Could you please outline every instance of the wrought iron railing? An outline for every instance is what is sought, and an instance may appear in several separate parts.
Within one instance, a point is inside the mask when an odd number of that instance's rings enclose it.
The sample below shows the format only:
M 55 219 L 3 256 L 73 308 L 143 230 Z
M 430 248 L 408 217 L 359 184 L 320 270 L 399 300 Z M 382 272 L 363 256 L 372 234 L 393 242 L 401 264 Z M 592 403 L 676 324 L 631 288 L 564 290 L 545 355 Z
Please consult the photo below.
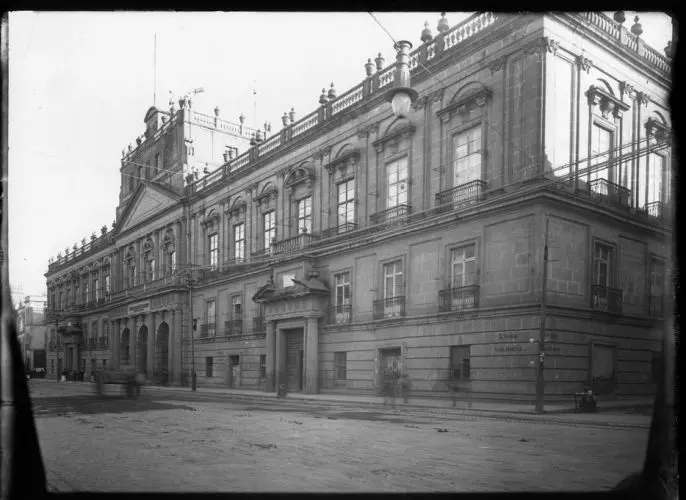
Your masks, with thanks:
M 200 325 L 200 337 L 204 337 L 213 336 L 215 335 L 215 323 L 204 323 Z
M 373 305 L 374 319 L 381 319 L 405 316 L 405 307 L 406 301 L 405 296 L 397 296 L 374 301 Z
M 592 285 L 591 290 L 591 308 L 595 310 L 614 313 L 622 313 L 623 292 L 622 290 L 599 285 Z
M 243 328 L 243 321 L 241 316 L 234 316 L 233 318 L 225 322 L 225 335 L 230 336 L 241 336 Z
M 346 222 L 336 226 L 332 227 L 322 231 L 322 238 L 330 238 L 334 237 L 355 231 L 358 227 L 356 223 L 350 222 Z
M 330 308 L 330 322 L 333 324 L 339 324 L 350 323 L 352 320 L 352 304 L 339 304 L 337 305 L 332 305 Z
M 439 312 L 445 312 L 470 310 L 478 308 L 479 302 L 479 285 L 469 285 L 461 287 L 445 289 L 439 291 Z
M 392 207 L 380 212 L 370 215 L 370 220 L 373 225 L 379 225 L 383 227 L 391 226 L 408 222 L 411 211 L 411 206 L 409 205 L 403 204 Z
M 445 191 L 440 192 L 435 195 L 438 211 L 460 210 L 466 208 L 475 204 L 482 200 L 487 186 L 486 180 L 474 180 Z
M 257 333 L 266 332 L 266 325 L 263 316 L 255 316 L 254 318 L 253 316 L 252 327 L 252 331 L 253 333 Z
M 629 209 L 631 205 L 631 190 L 602 178 L 591 180 L 589 184 L 589 194 L 591 198 L 597 201 L 609 204 L 624 209 Z
M 663 317 L 664 313 L 664 296 L 649 296 L 648 305 L 648 310 L 649 316 L 659 318 Z
M 643 211 L 645 215 L 659 220 L 660 221 L 664 221 L 667 215 L 666 206 L 662 201 L 654 201 L 656 202 L 647 203 L 645 206 Z
M 271 247 L 271 252 L 274 254 L 289 253 L 293 253 L 310 248 L 314 242 L 318 240 L 317 236 L 310 233 L 302 233 L 295 236 L 273 243 Z

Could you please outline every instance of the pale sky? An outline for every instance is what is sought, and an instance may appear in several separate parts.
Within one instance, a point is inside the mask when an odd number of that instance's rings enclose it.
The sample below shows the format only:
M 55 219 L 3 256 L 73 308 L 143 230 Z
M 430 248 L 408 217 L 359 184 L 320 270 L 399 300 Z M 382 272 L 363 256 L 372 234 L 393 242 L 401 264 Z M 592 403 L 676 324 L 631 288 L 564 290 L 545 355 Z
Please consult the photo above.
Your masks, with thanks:
M 257 124 L 271 121 L 273 132 L 281 129 L 281 115 L 295 105 L 296 120 L 316 110 L 321 89 L 334 83 L 339 95 L 365 79 L 364 64 L 381 51 L 388 65 L 394 58 L 393 41 L 368 13 L 36 13 L 22 12 L 9 14 L 9 255 L 11 284 L 22 287 L 25 295 L 44 293 L 48 259 L 85 238 L 114 222 L 119 190 L 121 150 L 144 131 L 143 116 L 154 100 L 153 46 L 157 32 L 157 107 L 168 110 L 169 90 L 179 95 L 199 86 L 206 92 L 193 97 L 193 109 L 211 115 L 218 104 L 221 118 L 237 123 L 241 112 L 246 116 L 246 125 L 254 126 L 253 87 L 257 90 Z M 435 36 L 440 13 L 383 13 L 374 14 L 395 39 L 408 39 L 416 47 L 426 20 Z M 667 15 L 640 13 L 644 40 L 661 53 L 671 35 L 671 23 Z M 452 27 L 470 14 L 448 12 L 447 17 Z M 626 27 L 633 25 L 634 12 L 626 12 Z

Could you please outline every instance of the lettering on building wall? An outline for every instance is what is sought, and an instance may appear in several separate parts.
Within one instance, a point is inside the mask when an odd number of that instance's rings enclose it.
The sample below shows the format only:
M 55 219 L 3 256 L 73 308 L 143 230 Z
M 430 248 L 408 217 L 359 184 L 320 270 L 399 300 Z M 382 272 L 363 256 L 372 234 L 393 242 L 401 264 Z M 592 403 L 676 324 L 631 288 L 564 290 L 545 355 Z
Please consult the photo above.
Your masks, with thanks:
M 550 344 L 545 344 L 544 349 L 545 352 L 560 352 L 560 348 L 558 346 Z
M 128 313 L 129 315 L 142 313 L 147 312 L 150 310 L 150 301 L 144 301 L 146 302 L 142 302 L 135 304 L 133 304 L 129 305 L 128 309 Z
M 506 346 L 496 346 L 493 350 L 498 353 L 521 352 L 523 350 L 523 346 L 519 345 L 508 345 Z
M 498 336 L 498 340 L 503 341 L 514 341 L 518 340 L 520 334 L 516 333 L 511 333 L 507 332 L 505 333 L 500 333 Z

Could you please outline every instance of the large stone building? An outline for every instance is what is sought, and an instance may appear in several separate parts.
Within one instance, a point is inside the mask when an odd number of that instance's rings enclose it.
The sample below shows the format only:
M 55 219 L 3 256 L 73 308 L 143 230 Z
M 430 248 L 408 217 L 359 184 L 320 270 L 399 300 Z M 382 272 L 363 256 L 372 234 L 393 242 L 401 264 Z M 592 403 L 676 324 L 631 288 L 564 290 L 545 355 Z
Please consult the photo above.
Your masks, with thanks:
M 31 371 L 39 369 L 46 369 L 46 357 L 48 345 L 48 335 L 44 320 L 46 297 L 45 295 L 31 295 L 23 298 L 16 309 L 17 333 L 25 368 Z
M 587 382 L 609 397 L 652 393 L 652 371 L 660 334 L 665 275 L 671 256 L 669 112 L 670 62 L 623 25 L 599 13 L 525 15 L 476 14 L 453 28 L 442 17 L 436 38 L 425 28 L 420 46 L 408 57 L 413 87 L 419 95 L 406 117 L 395 117 L 384 96 L 393 83 L 395 62 L 368 61 L 364 81 L 337 97 L 334 88 L 320 97 L 320 106 L 300 120 L 285 114 L 281 131 L 263 139 L 252 130 L 192 110 L 188 99 L 166 112 L 151 108 L 145 116 L 146 132 L 122 157 L 122 186 L 115 227 L 50 263 L 47 275 L 49 305 L 60 336 L 60 348 L 50 352 L 58 367 L 91 370 L 105 365 L 135 363 L 156 381 L 187 385 L 193 368 L 199 384 L 271 390 L 280 383 L 301 392 L 378 391 L 384 368 L 395 363 L 410 377 L 414 394 L 445 394 L 448 383 L 476 397 L 531 399 L 535 391 L 539 339 L 545 242 L 550 246 L 546 290 L 544 378 L 546 398 L 566 397 Z

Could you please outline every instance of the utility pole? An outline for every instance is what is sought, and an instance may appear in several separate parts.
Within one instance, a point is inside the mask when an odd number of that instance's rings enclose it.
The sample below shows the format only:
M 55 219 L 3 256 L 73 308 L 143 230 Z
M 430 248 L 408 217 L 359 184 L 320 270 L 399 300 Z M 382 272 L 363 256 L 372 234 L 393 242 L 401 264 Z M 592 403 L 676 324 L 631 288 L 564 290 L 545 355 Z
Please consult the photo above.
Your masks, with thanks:
M 546 300 L 548 261 L 548 243 L 549 221 L 548 214 L 545 214 L 544 252 L 543 257 L 543 271 L 540 314 L 540 326 L 538 344 L 538 354 L 536 378 L 536 402 L 535 409 L 536 413 L 544 413 L 544 367 L 545 345 Z

